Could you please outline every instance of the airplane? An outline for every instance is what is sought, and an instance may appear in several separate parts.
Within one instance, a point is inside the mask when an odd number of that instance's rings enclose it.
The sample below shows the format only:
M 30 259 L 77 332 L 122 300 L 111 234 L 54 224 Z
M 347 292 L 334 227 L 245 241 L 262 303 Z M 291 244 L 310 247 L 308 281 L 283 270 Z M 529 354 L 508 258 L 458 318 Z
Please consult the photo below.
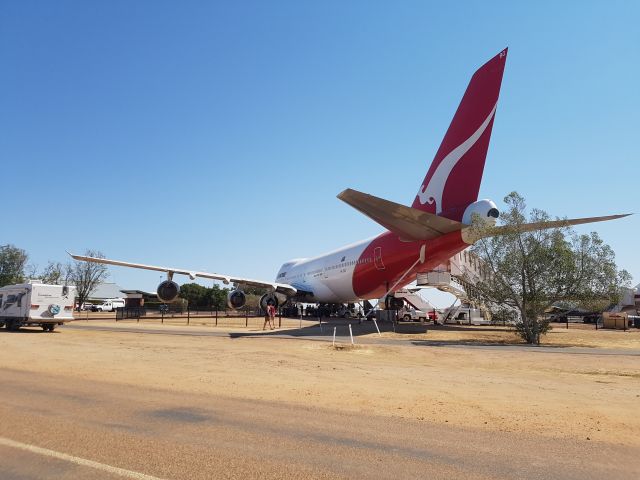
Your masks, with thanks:
M 165 272 L 168 278 L 156 288 L 160 301 L 171 302 L 179 296 L 179 285 L 173 281 L 174 274 L 188 275 L 192 281 L 197 277 L 216 280 L 234 285 L 227 297 L 229 308 L 242 308 L 246 302 L 243 286 L 266 287 L 267 293 L 259 300 L 263 309 L 270 303 L 276 306 L 289 300 L 313 303 L 354 303 L 367 299 L 385 299 L 390 293 L 411 283 L 417 274 L 432 270 L 482 237 L 509 233 L 509 226 L 495 226 L 500 214 L 495 203 L 488 199 L 477 199 L 498 103 L 499 94 L 508 51 L 504 49 L 479 68 L 473 75 L 438 150 L 410 207 L 350 189 L 342 191 L 337 197 L 384 227 L 386 231 L 376 236 L 312 258 L 293 259 L 282 265 L 273 282 L 179 268 L 157 266 L 70 254 L 76 260 Z M 627 215 L 606 216 L 532 223 L 519 226 L 521 232 L 616 219 Z M 479 218 L 486 228 L 479 229 L 473 221 Z

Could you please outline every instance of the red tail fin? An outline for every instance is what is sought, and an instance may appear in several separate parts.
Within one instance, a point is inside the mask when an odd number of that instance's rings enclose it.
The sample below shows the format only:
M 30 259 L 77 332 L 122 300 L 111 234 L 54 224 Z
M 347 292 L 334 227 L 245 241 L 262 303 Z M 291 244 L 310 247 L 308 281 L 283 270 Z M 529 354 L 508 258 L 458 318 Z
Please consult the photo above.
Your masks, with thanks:
M 466 207 L 477 200 L 496 109 L 507 53 L 506 48 L 477 70 L 471 79 L 457 110 L 414 201 L 412 207 L 447 217 L 460 222 Z

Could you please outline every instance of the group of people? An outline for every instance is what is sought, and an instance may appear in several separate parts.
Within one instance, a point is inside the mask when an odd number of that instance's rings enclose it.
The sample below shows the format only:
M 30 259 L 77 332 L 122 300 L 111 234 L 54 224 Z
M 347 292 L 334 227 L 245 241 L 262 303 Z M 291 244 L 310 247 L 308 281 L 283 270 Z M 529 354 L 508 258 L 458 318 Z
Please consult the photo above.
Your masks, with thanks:
M 265 311 L 265 319 L 263 327 L 263 331 L 264 329 L 265 331 L 267 324 L 269 324 L 271 330 L 275 329 L 275 321 L 276 309 L 273 303 L 269 302 Z

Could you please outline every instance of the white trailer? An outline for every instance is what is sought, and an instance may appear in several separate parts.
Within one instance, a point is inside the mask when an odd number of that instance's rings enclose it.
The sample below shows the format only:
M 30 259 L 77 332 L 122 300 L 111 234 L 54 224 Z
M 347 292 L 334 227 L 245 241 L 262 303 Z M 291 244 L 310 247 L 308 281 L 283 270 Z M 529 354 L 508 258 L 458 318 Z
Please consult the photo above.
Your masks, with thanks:
M 35 283 L 27 283 L 7 286 L 0 288 L 0 327 L 4 326 L 9 330 L 17 330 L 23 326 L 39 326 L 45 331 L 53 331 L 56 325 L 61 325 L 65 322 L 73 319 L 73 309 L 75 304 L 76 288 L 71 286 L 50 285 Z

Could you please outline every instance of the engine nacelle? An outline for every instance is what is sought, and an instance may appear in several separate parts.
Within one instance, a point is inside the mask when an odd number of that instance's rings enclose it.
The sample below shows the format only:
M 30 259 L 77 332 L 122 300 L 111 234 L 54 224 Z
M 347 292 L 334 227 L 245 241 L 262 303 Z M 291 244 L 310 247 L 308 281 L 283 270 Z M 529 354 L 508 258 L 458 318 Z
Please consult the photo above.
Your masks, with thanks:
M 227 299 L 227 304 L 229 308 L 236 309 L 242 308 L 246 303 L 246 294 L 241 290 L 237 289 L 229 292 Z
M 471 225 L 474 219 L 476 214 L 480 220 L 487 223 L 492 226 L 495 224 L 499 216 L 499 211 L 496 205 L 493 201 L 486 199 L 482 199 L 471 204 L 466 208 L 461 222 L 467 225 Z
M 160 301 L 166 303 L 170 303 L 174 301 L 178 296 L 180 289 L 178 284 L 170 280 L 166 280 L 159 284 L 157 288 L 157 295 Z
M 259 304 L 260 308 L 264 311 L 266 311 L 268 305 L 271 304 L 277 309 L 279 305 L 279 301 L 278 297 L 274 292 L 270 292 L 263 295 L 260 299 Z

